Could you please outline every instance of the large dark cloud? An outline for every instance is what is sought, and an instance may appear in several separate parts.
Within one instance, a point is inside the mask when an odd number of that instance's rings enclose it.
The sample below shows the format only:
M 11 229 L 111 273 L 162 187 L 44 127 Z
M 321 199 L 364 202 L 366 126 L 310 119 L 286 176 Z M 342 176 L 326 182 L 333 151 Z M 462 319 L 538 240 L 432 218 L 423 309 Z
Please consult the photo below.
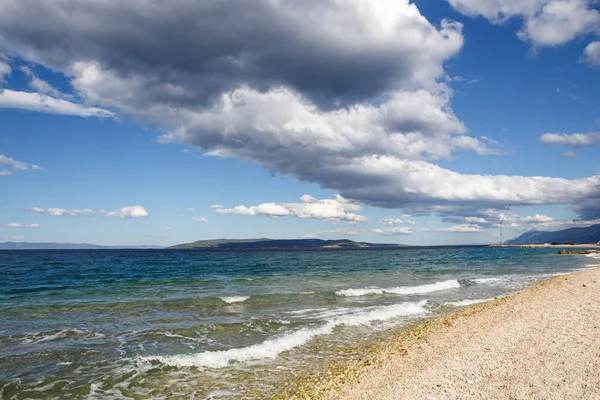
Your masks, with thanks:
M 600 176 L 573 180 L 547 177 L 495 176 L 457 173 L 434 164 L 436 158 L 451 158 L 455 151 L 468 149 L 482 155 L 495 153 L 486 143 L 467 135 L 467 130 L 451 109 L 452 90 L 445 84 L 444 63 L 457 54 L 464 42 L 460 24 L 443 20 L 438 27 L 428 22 L 408 0 L 216 0 L 212 1 L 106 0 L 87 1 L 77 0 L 5 0 L 0 3 L 0 50 L 9 57 L 24 59 L 64 73 L 86 104 L 109 108 L 162 130 L 161 141 L 182 143 L 202 148 L 212 155 L 237 158 L 338 191 L 345 197 L 381 207 L 402 207 L 425 212 L 461 213 L 463 209 L 478 210 L 507 204 L 575 204 L 583 215 L 594 215 L 594 201 L 599 195 Z
M 263 91 L 282 85 L 291 87 L 322 107 L 335 107 L 373 99 L 390 90 L 412 85 L 415 78 L 429 78 L 442 74 L 441 63 L 456 52 L 463 41 L 459 34 L 448 40 L 423 18 L 418 18 L 416 7 L 400 4 L 403 13 L 394 12 L 399 6 L 389 1 L 380 1 L 377 9 L 361 1 L 233 0 L 206 1 L 186 0 L 161 1 L 151 0 L 118 1 L 110 0 L 85 1 L 71 0 L 40 1 L 34 0 L 5 0 L 0 5 L 0 35 L 4 52 L 29 58 L 65 71 L 75 62 L 97 62 L 101 68 L 123 78 L 144 77 L 150 87 L 170 85 L 184 90 L 152 90 L 150 96 L 132 96 L 131 101 L 147 102 L 152 100 L 173 105 L 205 104 L 220 94 L 244 85 Z M 389 16 L 381 16 L 385 7 L 389 7 Z

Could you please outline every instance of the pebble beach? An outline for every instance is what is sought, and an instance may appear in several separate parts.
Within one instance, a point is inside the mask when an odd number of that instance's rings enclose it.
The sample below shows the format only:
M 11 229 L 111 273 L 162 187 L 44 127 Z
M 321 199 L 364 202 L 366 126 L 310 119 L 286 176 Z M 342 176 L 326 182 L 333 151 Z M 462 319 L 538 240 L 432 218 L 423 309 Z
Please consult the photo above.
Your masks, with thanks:
M 596 268 L 546 280 L 514 295 L 473 306 L 451 316 L 432 321 L 421 327 L 420 332 L 402 337 L 394 341 L 366 366 L 354 370 L 354 377 L 319 397 L 330 399 L 526 399 L 600 399 L 600 289 L 600 268 Z

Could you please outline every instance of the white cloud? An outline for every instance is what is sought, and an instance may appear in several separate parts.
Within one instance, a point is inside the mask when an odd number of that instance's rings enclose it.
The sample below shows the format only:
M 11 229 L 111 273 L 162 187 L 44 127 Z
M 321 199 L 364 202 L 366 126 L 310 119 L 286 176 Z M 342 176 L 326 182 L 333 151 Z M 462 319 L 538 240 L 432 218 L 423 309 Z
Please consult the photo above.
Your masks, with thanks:
M 600 143 L 600 133 L 577 133 L 573 134 L 559 133 L 560 134 L 552 133 L 546 133 L 540 136 L 540 141 L 545 144 L 550 145 L 569 145 L 577 147 L 582 147 Z
M 482 16 L 497 24 L 502 23 L 514 17 L 522 18 L 523 24 L 517 35 L 523 40 L 530 42 L 536 46 L 552 46 L 564 44 L 579 36 L 592 32 L 599 33 L 600 19 L 600 13 L 592 7 L 591 1 L 585 0 L 447 0 L 453 7 L 464 14 L 471 16 Z
M 130 219 L 133 218 L 148 218 L 149 215 L 145 208 L 141 206 L 129 206 L 121 208 L 119 211 L 112 211 L 105 215 L 108 217 L 117 217 Z
M 361 205 L 346 199 L 339 195 L 336 195 L 335 199 L 327 199 L 319 200 L 309 195 L 303 195 L 300 199 L 302 203 L 284 203 L 280 204 L 272 203 L 264 203 L 257 206 L 246 207 L 242 205 L 227 209 L 220 205 L 213 205 L 212 207 L 216 213 L 253 216 L 282 217 L 314 218 L 319 219 L 338 220 L 342 220 L 354 223 L 360 223 L 369 221 L 366 217 L 356 214 L 361 209 Z
M 600 66 L 600 41 L 594 41 L 586 46 L 584 50 L 584 54 L 582 58 L 582 61 L 586 62 L 592 66 Z
M 23 228 L 23 229 L 27 228 L 36 229 L 41 227 L 41 225 L 37 223 L 26 224 L 16 223 L 9 223 L 5 225 L 10 228 Z
M 51 96 L 57 98 L 63 98 L 68 97 L 55 88 L 49 83 L 37 77 L 34 73 L 29 67 L 25 66 L 21 66 L 19 69 L 29 78 L 29 87 L 38 93 Z
M 173 227 L 169 226 L 165 226 L 165 230 L 169 231 L 173 230 Z
M 96 212 L 90 209 L 74 209 L 70 210 L 61 208 L 51 208 L 45 209 L 38 207 L 32 207 L 32 211 L 37 213 L 55 216 L 78 216 L 83 215 L 87 216 L 94 215 Z
M 379 228 L 375 229 L 371 229 L 371 232 L 386 236 L 394 236 L 409 235 L 413 233 L 414 233 L 413 229 L 404 227 L 400 228 L 389 228 L 383 229 Z
M 311 234 L 304 235 L 305 238 L 313 238 L 327 236 L 355 236 L 360 234 L 360 232 L 356 230 L 342 229 L 341 227 L 340 229 L 326 230 L 321 231 Z
M 114 118 L 115 114 L 105 109 L 94 107 L 88 107 L 61 99 L 56 98 L 42 94 L 11 90 L 9 89 L 3 89 L 0 93 L 0 108 L 22 109 L 24 110 L 35 111 L 53 114 L 81 116 L 82 117 L 105 117 Z
M 511 219 L 510 225 L 513 228 L 523 232 L 524 231 L 536 230 L 543 231 L 554 231 L 577 227 L 585 227 L 596 224 L 600 224 L 600 219 L 590 220 L 557 220 L 550 217 L 537 215 L 535 216 L 522 217 L 516 216 Z M 504 223 L 506 227 L 508 224 Z
M 12 239 L 17 240 L 21 240 L 25 238 L 25 236 L 21 235 L 16 235 L 18 236 L 13 236 Z
M 25 171 L 29 169 L 36 170 L 44 170 L 37 165 L 19 161 L 1 154 L 0 155 L 0 165 L 7 166 L 7 169 L 0 169 L 0 176 L 4 175 L 5 176 L 10 175 L 15 172 Z
M 6 76 L 9 76 L 12 72 L 11 66 L 1 61 L 0 62 L 0 90 Z
M 410 220 L 400 219 L 394 218 L 391 218 L 387 219 L 379 219 L 379 222 L 384 225 L 387 226 L 391 227 L 396 225 L 405 224 L 414 225 L 415 223 L 414 221 Z M 405 218 L 407 217 L 402 217 Z
M 487 222 L 485 218 L 477 217 L 467 217 L 465 218 L 466 222 L 471 223 L 480 224 L 485 223 Z
M 493 139 L 472 137 L 451 108 L 452 90 L 446 83 L 445 63 L 457 54 L 463 45 L 462 24 L 445 20 L 437 26 L 430 23 L 410 0 L 286 1 L 261 0 L 205 2 L 139 0 L 135 3 L 108 1 L 84 2 L 73 8 L 71 0 L 32 7 L 25 0 L 7 0 L 0 3 L 0 44 L 13 56 L 62 72 L 86 105 L 114 109 L 163 132 L 162 142 L 179 142 L 202 149 L 210 155 L 235 158 L 339 192 L 344 198 L 375 206 L 430 212 L 440 209 L 477 209 L 507 204 L 573 204 L 584 215 L 594 215 L 600 190 L 600 176 L 570 180 L 552 177 L 461 174 L 435 165 L 435 159 L 451 159 L 457 151 L 473 151 L 481 155 L 497 153 Z M 477 0 L 450 0 L 455 7 L 470 15 L 482 15 L 497 23 L 516 16 L 524 17 L 522 38 L 540 45 L 552 45 L 588 31 L 598 14 L 582 0 Z M 313 217 L 309 213 L 272 202 L 257 206 L 215 207 L 216 212 L 252 215 Z M 137 35 L 139 31 L 148 32 L 149 37 Z M 34 12 L 37 25 L 30 24 Z
M 482 232 L 484 228 L 481 226 L 477 224 L 460 224 L 462 225 L 457 225 L 449 227 L 437 229 L 436 231 L 442 232 L 463 233 L 473 233 Z
M 192 217 L 191 220 L 193 221 L 206 223 L 209 221 L 204 217 Z
M 576 153 L 572 151 L 567 151 L 561 154 L 565 158 L 576 158 L 578 157 Z
M 191 208 L 188 208 L 188 212 L 194 212 L 197 210 L 193 207 L 189 207 Z

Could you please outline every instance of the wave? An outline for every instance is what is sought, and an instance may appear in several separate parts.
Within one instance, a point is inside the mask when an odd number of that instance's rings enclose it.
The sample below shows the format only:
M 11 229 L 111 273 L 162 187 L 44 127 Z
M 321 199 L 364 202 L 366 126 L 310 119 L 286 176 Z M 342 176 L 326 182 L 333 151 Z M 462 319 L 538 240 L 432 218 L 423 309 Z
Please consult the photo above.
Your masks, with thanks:
M 493 298 L 486 298 L 484 299 L 468 299 L 460 301 L 450 302 L 445 302 L 444 305 L 450 306 L 454 306 L 458 307 L 471 305 L 481 303 L 487 302 L 495 299 Z
M 305 328 L 279 336 L 251 346 L 220 351 L 210 351 L 188 355 L 154 356 L 140 358 L 145 361 L 157 361 L 167 366 L 184 367 L 201 367 L 220 368 L 228 366 L 231 362 L 242 362 L 254 360 L 269 359 L 275 358 L 281 353 L 303 345 L 316 336 L 331 334 L 335 327 L 343 325 L 350 326 L 365 324 L 375 321 L 386 320 L 406 316 L 413 316 L 428 313 L 425 309 L 426 301 L 422 301 L 418 303 L 404 303 L 387 306 L 379 306 L 366 311 L 361 311 L 354 314 L 336 318 L 318 327 L 310 328 Z
M 502 278 L 494 277 L 492 277 L 488 278 L 477 278 L 470 280 L 478 284 L 482 284 L 496 282 L 503 281 L 506 279 Z
M 379 288 L 373 287 L 358 289 L 348 289 L 337 291 L 336 295 L 348 297 L 371 295 L 391 294 L 404 295 L 422 294 L 451 289 L 460 287 L 458 280 L 453 279 L 424 285 L 387 288 Z
M 23 338 L 21 344 L 31 344 L 47 342 L 62 339 L 94 339 L 105 338 L 105 335 L 100 333 L 87 330 L 71 329 L 66 330 L 54 331 L 36 333 L 30 334 L 26 334 Z
M 250 298 L 250 296 L 232 296 L 226 297 L 228 296 L 224 297 L 219 297 L 220 299 L 229 304 L 244 302 Z

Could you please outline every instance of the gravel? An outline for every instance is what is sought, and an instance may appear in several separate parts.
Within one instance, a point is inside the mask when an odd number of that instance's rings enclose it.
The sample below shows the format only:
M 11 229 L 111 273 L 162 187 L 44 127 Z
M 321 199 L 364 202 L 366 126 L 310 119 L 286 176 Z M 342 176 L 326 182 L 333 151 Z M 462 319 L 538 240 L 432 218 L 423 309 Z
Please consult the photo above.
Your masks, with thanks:
M 593 399 L 600 400 L 600 269 L 593 269 L 555 278 L 518 294 L 480 306 L 475 306 L 411 346 L 407 352 L 388 354 L 381 363 L 364 369 L 355 382 L 344 385 L 340 390 L 325 396 L 331 399 L 400 399 L 421 400 L 464 399 Z

